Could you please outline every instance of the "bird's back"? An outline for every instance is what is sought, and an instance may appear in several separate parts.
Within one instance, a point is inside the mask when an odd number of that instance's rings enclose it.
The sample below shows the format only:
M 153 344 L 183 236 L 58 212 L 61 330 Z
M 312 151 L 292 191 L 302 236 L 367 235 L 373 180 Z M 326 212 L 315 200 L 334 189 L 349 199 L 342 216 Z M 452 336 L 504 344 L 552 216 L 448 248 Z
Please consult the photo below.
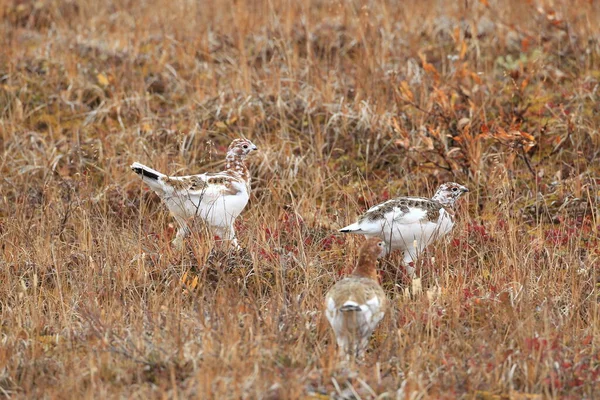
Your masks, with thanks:
M 336 283 L 326 295 L 326 315 L 335 333 L 339 346 L 347 352 L 351 349 L 358 351 L 366 346 L 369 337 L 384 315 L 387 304 L 385 294 L 377 282 L 369 278 L 351 276 Z
M 165 183 L 174 189 L 166 193 L 163 197 L 169 208 L 176 215 L 188 218 L 192 216 L 198 216 L 206 220 L 209 224 L 219 226 L 227 226 L 238 216 L 245 207 L 249 199 L 248 186 L 244 180 L 224 174 L 205 174 L 186 177 L 172 177 Z

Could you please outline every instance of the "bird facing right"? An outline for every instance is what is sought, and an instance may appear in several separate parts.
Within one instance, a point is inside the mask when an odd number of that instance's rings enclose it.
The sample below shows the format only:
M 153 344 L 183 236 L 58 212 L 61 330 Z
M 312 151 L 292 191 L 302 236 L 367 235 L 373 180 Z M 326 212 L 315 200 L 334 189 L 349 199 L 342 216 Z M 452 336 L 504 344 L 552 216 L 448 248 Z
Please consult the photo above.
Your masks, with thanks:
M 325 299 L 325 314 L 335 334 L 340 353 L 348 358 L 359 357 L 363 354 L 372 333 L 383 317 L 387 306 L 387 299 L 383 290 L 379 284 L 376 267 L 377 258 L 385 254 L 385 242 L 371 238 L 364 243 L 359 252 L 358 264 L 351 275 L 337 282 L 328 292 Z
M 131 169 L 155 192 L 160 196 L 179 224 L 179 229 L 174 244 L 178 247 L 182 247 L 184 238 L 192 232 L 190 226 L 194 219 L 198 218 L 206 222 L 214 234 L 238 247 L 234 229 L 235 220 L 248 203 L 250 190 L 250 174 L 244 162 L 249 154 L 257 150 L 256 146 L 247 139 L 234 139 L 230 145 L 226 157 L 226 170 L 215 173 L 209 173 L 187 176 L 168 176 L 137 162 L 131 164 Z
M 451 231 L 454 225 L 454 206 L 459 197 L 469 191 L 465 186 L 452 182 L 441 184 L 432 198 L 414 197 L 398 197 L 372 207 L 360 217 L 357 222 L 341 229 L 340 232 L 361 234 L 370 237 L 377 237 L 384 240 L 389 250 L 404 250 L 404 263 L 408 273 L 412 278 L 415 270 L 411 264 L 428 245 Z

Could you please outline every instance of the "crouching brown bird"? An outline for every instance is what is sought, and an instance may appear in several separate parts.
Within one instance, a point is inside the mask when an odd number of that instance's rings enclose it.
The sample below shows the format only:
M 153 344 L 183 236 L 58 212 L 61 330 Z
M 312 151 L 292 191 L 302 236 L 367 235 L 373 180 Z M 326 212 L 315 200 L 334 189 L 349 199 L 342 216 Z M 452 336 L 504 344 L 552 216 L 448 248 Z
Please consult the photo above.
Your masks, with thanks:
M 325 302 L 325 314 L 335 334 L 340 353 L 348 358 L 361 357 L 368 344 L 369 338 L 384 315 L 387 305 L 387 299 L 383 290 L 378 282 L 376 264 L 379 257 L 385 254 L 386 250 L 385 243 L 379 239 L 370 238 L 360 248 L 357 266 L 350 275 L 339 281 L 327 292 Z

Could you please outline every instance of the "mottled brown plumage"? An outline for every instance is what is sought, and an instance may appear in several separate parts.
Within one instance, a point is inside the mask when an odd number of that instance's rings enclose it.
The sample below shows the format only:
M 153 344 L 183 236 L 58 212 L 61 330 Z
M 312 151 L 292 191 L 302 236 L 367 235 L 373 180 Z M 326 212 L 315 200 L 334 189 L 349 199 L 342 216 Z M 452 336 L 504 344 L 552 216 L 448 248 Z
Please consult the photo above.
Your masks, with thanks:
M 222 185 L 222 195 L 237 195 L 241 190 L 235 186 L 231 177 L 225 176 L 218 176 L 212 177 L 208 174 L 205 174 L 206 179 L 204 180 L 197 176 L 192 176 L 184 178 L 177 178 L 173 179 L 168 177 L 164 179 L 165 184 L 172 186 L 175 190 L 179 191 L 200 192 L 206 189 L 211 185 Z
M 376 239 L 368 239 L 360 249 L 357 266 L 349 276 L 337 282 L 327 293 L 325 303 L 327 317 L 334 331 L 339 348 L 341 353 L 349 357 L 361 355 L 368 344 L 368 340 L 377 325 L 383 317 L 387 306 L 387 299 L 383 290 L 378 282 L 376 266 L 378 257 L 385 253 L 384 243 Z
M 392 211 L 396 208 L 403 214 L 408 214 L 411 208 L 420 208 L 426 210 L 426 215 L 420 220 L 425 221 L 435 221 L 439 218 L 440 210 L 445 207 L 440 203 L 431 199 L 419 197 L 405 197 L 403 198 L 394 199 L 385 203 L 380 207 L 372 211 L 368 211 L 359 218 L 359 222 L 366 220 L 372 221 L 383 218 L 388 213 Z
M 200 190 L 204 188 L 208 185 L 207 181 L 203 180 L 196 176 L 191 176 L 187 177 L 177 178 L 167 177 L 163 179 L 163 180 L 166 185 L 170 185 L 175 190 Z

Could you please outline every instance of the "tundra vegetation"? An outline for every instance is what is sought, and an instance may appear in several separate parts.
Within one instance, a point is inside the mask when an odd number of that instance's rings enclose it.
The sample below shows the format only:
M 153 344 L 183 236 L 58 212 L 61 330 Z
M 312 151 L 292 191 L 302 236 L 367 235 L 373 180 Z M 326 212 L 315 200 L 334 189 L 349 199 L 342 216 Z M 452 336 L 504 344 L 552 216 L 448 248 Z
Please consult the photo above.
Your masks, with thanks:
M 446 398 L 515 399 L 600 397 L 599 245 L 600 154 L 600 5 L 594 1 L 272 0 L 166 1 L 6 0 L 1 10 L 0 58 L 0 395 L 12 398 L 329 398 Z M 429 196 L 442 181 L 457 181 L 471 190 L 459 203 L 453 234 L 430 248 L 418 263 L 422 279 L 411 283 L 399 266 L 401 253 L 381 261 L 382 284 L 390 301 L 389 310 L 372 337 L 364 361 L 352 367 L 339 367 L 333 335 L 322 312 L 325 293 L 340 276 L 352 269 L 363 238 L 336 233 L 368 207 L 398 195 Z M 137 160 L 171 175 L 220 170 L 228 143 L 236 137 L 249 137 L 260 149 L 249 163 L 253 178 L 251 200 L 235 227 L 243 251 L 229 256 L 200 228 L 182 251 L 171 246 L 177 225 L 157 198 L 128 167 Z

